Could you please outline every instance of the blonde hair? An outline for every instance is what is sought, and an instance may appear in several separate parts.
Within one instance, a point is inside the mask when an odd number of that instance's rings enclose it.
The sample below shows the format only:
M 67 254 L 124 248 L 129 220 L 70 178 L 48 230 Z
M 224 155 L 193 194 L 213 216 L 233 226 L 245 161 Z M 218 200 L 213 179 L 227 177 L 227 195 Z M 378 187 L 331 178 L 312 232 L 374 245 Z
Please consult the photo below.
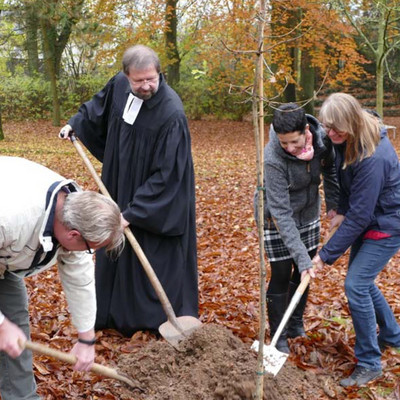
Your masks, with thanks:
M 346 149 L 343 169 L 355 162 L 371 156 L 375 152 L 376 148 L 380 141 L 380 123 L 378 119 L 363 109 L 357 99 L 350 95 L 345 93 L 333 93 L 324 102 L 320 110 L 319 118 L 322 123 L 337 132 L 346 132 L 348 135 L 346 142 Z
M 98 244 L 108 241 L 110 242 L 106 247 L 106 253 L 116 258 L 120 254 L 124 246 L 125 240 L 123 229 L 121 225 L 121 219 L 120 210 L 117 204 L 112 200 L 105 196 L 93 191 L 84 191 L 80 192 L 74 192 L 70 193 L 66 196 L 60 217 L 60 222 L 69 229 L 75 229 L 79 231 L 84 238 L 88 241 Z

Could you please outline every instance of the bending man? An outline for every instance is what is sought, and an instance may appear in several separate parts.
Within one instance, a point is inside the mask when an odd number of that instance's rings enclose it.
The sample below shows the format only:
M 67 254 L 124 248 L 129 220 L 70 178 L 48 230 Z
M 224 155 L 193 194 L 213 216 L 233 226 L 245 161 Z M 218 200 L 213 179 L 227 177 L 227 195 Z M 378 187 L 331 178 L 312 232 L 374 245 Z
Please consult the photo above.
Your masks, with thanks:
M 0 161 L 1 174 L 0 183 L 4 191 L 0 197 L 0 376 L 0 392 L 3 400 L 27 399 L 38 399 L 32 366 L 32 356 L 30 352 L 21 350 L 19 343 L 26 341 L 30 334 L 29 329 L 28 300 L 23 278 L 42 272 L 57 263 L 58 270 L 69 307 L 73 324 L 78 332 L 78 340 L 70 352 L 77 356 L 76 370 L 89 370 L 94 360 L 94 327 L 96 311 L 96 303 L 94 281 L 94 266 L 90 250 L 105 247 L 107 251 L 118 255 L 124 245 L 124 238 L 120 210 L 113 201 L 95 192 L 83 192 L 77 184 L 38 164 L 21 158 L 1 156 Z

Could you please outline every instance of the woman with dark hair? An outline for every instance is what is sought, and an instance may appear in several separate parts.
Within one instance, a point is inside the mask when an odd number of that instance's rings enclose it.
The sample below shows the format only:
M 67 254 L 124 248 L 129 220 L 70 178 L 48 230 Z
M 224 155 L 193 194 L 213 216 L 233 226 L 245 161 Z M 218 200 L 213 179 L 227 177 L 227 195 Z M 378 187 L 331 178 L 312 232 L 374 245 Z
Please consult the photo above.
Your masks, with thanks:
M 271 338 L 277 330 L 289 302 L 300 282 L 300 273 L 312 267 L 312 258 L 316 253 L 320 238 L 320 204 L 319 187 L 321 180 L 320 175 L 323 174 L 326 203 L 332 217 L 335 213 L 338 197 L 338 187 L 335 174 L 333 149 L 331 143 L 326 137 L 321 125 L 313 116 L 305 114 L 304 109 L 293 103 L 282 105 L 275 111 L 269 133 L 269 142 L 264 150 L 265 192 L 264 223 L 264 246 L 271 268 L 271 277 L 267 292 L 267 307 Z M 306 305 L 308 293 L 307 289 L 289 321 L 288 326 L 281 335 L 276 346 L 282 352 L 289 353 L 287 338 L 306 336 L 303 324 L 303 315 Z
M 312 261 L 320 268 L 326 263 L 331 265 L 351 246 L 348 270 L 345 282 L 345 291 L 356 335 L 355 352 L 357 363 L 352 375 L 340 381 L 341 385 L 345 387 L 365 384 L 382 375 L 381 352 L 387 346 L 400 347 L 400 326 L 384 297 L 375 283 L 376 278 L 400 247 L 400 168 L 398 156 L 387 136 L 387 132 L 377 117 L 362 109 L 360 104 L 353 96 L 343 93 L 336 93 L 329 96 L 322 106 L 320 112 L 320 118 L 336 150 L 336 170 L 340 187 L 340 199 L 337 214 L 331 221 L 331 228 L 338 226 L 337 230 Z M 377 323 L 379 327 L 379 336 L 376 327 Z

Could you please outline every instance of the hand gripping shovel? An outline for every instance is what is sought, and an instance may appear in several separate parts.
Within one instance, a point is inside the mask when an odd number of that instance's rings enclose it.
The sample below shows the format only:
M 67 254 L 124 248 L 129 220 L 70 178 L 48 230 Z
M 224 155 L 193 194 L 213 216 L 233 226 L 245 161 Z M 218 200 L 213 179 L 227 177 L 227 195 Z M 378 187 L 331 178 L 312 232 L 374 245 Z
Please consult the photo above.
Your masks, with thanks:
M 184 316 L 176 317 L 175 313 L 167 296 L 160 282 L 138 242 L 129 228 L 125 228 L 124 233 L 132 246 L 144 269 L 156 293 L 167 316 L 168 321 L 159 326 L 159 332 L 167 342 L 177 349 L 179 349 L 179 342 L 191 334 L 190 333 L 199 328 L 202 324 L 199 320 L 191 316 Z M 75 136 L 71 136 L 70 138 L 75 147 L 98 186 L 103 195 L 111 198 L 109 193 L 80 144 L 77 140 Z
M 289 305 L 271 341 L 270 345 L 264 345 L 263 354 L 265 371 L 269 372 L 275 376 L 280 370 L 284 364 L 289 355 L 280 351 L 276 348 L 276 344 L 280 336 L 288 321 L 299 302 L 301 297 L 308 285 L 310 280 L 310 276 L 308 273 L 303 279 L 299 285 L 291 300 Z M 251 347 L 252 350 L 258 351 L 259 342 L 255 340 Z
M 28 349 L 37 353 L 48 356 L 73 365 L 77 362 L 76 356 L 72 354 L 63 352 L 35 342 L 27 341 L 24 342 L 20 341 L 19 342 L 21 349 Z M 134 388 L 137 388 L 141 390 L 133 381 L 128 378 L 124 376 L 119 374 L 116 370 L 93 362 L 93 364 L 90 371 L 103 376 L 110 378 L 117 379 L 125 383 Z
M 263 362 L 265 370 L 275 376 L 281 369 L 289 355 L 276 349 L 276 344 L 280 336 L 288 321 L 299 302 L 310 281 L 310 276 L 308 273 L 302 280 L 293 296 L 285 313 L 271 341 L 270 345 L 264 345 L 263 350 L 263 356 L 264 360 Z M 338 228 L 336 225 L 329 233 L 325 239 L 324 244 L 328 242 Z M 259 341 L 254 341 L 251 347 L 251 349 L 257 352 L 259 345 Z

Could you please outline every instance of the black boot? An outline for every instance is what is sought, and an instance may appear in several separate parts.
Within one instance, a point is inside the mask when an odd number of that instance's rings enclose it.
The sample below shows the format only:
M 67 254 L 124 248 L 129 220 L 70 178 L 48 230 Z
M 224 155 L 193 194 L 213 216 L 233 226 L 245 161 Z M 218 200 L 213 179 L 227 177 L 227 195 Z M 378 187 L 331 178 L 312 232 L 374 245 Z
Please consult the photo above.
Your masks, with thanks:
M 307 337 L 304 328 L 303 320 L 303 316 L 307 301 L 309 289 L 308 285 L 302 296 L 288 323 L 287 332 L 287 337 L 290 338 L 303 337 Z M 295 292 L 298 286 L 299 285 L 293 282 L 290 282 L 288 292 L 288 303 L 289 303 Z
M 270 334 L 271 340 L 276 332 L 286 310 L 287 306 L 287 292 L 282 294 L 267 294 L 267 305 L 268 317 L 270 328 Z M 276 347 L 278 350 L 284 353 L 289 354 L 289 348 L 287 338 L 287 330 L 285 326 L 277 342 Z

